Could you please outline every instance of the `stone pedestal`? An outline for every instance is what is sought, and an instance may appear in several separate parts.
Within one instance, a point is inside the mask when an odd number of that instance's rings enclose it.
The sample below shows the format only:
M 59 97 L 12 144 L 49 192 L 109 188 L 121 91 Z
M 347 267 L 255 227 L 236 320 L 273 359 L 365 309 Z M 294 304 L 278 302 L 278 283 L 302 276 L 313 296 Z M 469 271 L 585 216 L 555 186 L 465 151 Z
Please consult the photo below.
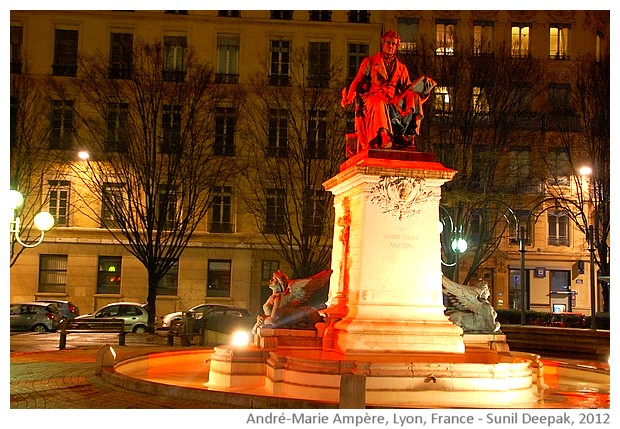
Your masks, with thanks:
M 385 151 L 372 149 L 357 155 L 342 165 L 340 173 L 322 185 L 335 196 L 335 222 L 331 280 L 327 312 L 330 318 L 330 324 L 323 336 L 330 341 L 323 346 L 342 353 L 393 352 L 430 352 L 463 353 L 465 349 L 462 337 L 462 329 L 450 322 L 444 314 L 441 273 L 439 211 L 442 184 L 452 179 L 456 172 L 435 161 L 433 154 L 389 150 Z

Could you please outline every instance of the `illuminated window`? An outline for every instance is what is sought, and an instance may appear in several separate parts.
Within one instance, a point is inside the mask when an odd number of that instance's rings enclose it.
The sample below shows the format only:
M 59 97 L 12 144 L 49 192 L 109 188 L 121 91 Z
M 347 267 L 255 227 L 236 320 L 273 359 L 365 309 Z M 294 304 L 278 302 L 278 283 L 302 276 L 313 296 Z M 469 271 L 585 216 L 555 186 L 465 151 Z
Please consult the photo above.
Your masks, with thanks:
M 550 24 L 549 43 L 549 59 L 564 60 L 569 59 L 568 49 L 569 47 L 569 42 L 570 24 Z
M 445 116 L 450 114 L 452 110 L 452 106 L 450 92 L 450 88 L 446 87 L 441 87 L 437 86 L 433 92 L 434 96 L 434 107 L 435 115 Z
M 455 34 L 456 20 L 436 20 L 436 55 L 454 55 L 455 43 Z
M 490 94 L 488 89 L 479 87 L 474 87 L 472 94 L 472 108 L 475 113 L 481 114 L 485 114 L 489 113 L 490 108 L 489 103 Z
M 511 52 L 513 58 L 528 58 L 530 51 L 530 40 L 531 24 L 517 23 L 513 23 L 511 29 Z
M 99 256 L 97 294 L 120 294 L 121 278 L 122 257 L 118 256 Z

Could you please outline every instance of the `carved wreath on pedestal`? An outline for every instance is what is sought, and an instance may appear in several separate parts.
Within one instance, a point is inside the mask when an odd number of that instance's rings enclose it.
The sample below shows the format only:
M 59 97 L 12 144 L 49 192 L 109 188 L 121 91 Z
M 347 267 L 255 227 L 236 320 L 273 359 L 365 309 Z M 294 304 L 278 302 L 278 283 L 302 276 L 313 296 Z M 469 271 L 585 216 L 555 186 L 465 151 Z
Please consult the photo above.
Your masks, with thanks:
M 381 177 L 378 183 L 370 189 L 370 201 L 383 209 L 383 213 L 389 213 L 399 218 L 408 217 L 418 214 L 421 210 L 420 204 L 425 203 L 433 194 L 432 189 L 426 187 L 424 181 L 418 178 L 402 177 Z

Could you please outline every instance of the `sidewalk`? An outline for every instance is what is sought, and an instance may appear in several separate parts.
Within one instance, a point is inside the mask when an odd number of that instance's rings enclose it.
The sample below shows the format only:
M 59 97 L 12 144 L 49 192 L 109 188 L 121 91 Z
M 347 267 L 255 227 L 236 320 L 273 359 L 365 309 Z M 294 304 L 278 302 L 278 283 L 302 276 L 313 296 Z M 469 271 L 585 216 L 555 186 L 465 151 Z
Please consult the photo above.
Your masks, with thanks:
M 66 350 L 58 350 L 58 335 L 44 333 L 40 340 L 28 338 L 34 345 L 29 347 L 32 351 L 13 351 L 25 348 L 15 336 L 11 336 L 10 371 L 10 409 L 17 409 L 212 409 L 233 408 L 201 401 L 191 401 L 170 397 L 149 395 L 116 387 L 103 381 L 100 376 L 95 374 L 95 370 L 98 348 L 109 342 L 116 352 L 119 360 L 154 352 L 170 350 L 165 337 L 160 335 L 137 334 L 127 336 L 126 346 L 118 346 L 115 334 L 105 334 L 90 337 L 88 342 L 85 335 L 76 335 L 68 337 Z M 181 350 L 185 347 L 175 346 L 174 350 Z M 35 336 L 36 334 L 21 334 Z

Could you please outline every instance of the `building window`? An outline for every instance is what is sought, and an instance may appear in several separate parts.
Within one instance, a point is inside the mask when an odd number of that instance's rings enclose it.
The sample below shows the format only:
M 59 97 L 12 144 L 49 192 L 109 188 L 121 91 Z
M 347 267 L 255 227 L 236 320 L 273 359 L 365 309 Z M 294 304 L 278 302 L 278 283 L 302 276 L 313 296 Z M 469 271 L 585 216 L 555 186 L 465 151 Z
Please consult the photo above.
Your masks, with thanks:
M 23 33 L 23 27 L 19 26 L 15 26 L 11 25 L 10 30 L 10 73 L 15 74 L 21 74 L 22 70 L 22 55 Z
M 472 94 L 472 107 L 473 111 L 477 114 L 488 114 L 490 110 L 489 102 L 490 100 L 490 92 L 487 88 L 479 87 L 473 87 Z
M 217 48 L 218 54 L 218 60 L 216 78 L 216 83 L 224 83 L 231 84 L 238 83 L 239 77 L 238 63 L 239 53 L 239 38 L 236 36 L 222 36 L 218 38 L 218 44 Z
M 292 20 L 293 18 L 293 11 L 291 10 L 273 10 L 275 11 L 270 11 L 270 15 L 271 19 L 280 20 Z
M 120 294 L 121 280 L 122 257 L 118 256 L 99 256 L 97 294 Z
M 207 297 L 230 297 L 232 260 L 209 260 L 208 263 L 207 288 Z
M 178 294 L 178 278 L 179 264 L 178 260 L 173 262 L 173 263 L 167 272 L 163 276 L 158 283 L 156 290 L 156 296 L 174 296 Z
M 533 224 L 529 218 L 529 210 L 515 210 L 514 213 L 519 223 L 519 228 L 523 228 L 525 236 L 524 237 L 524 245 L 532 245 L 531 237 L 531 233 Z M 511 244 L 519 244 L 519 233 L 515 223 L 512 218 L 508 218 L 510 219 L 509 235 Z
M 128 103 L 108 103 L 107 120 L 107 131 L 105 143 L 105 150 L 112 152 L 126 152 L 127 148 L 128 135 Z
M 331 22 L 332 12 L 331 10 L 312 10 L 310 11 L 309 12 L 309 20 L 312 21 Z
M 67 150 L 73 148 L 73 101 L 69 100 L 64 101 L 60 100 L 53 100 L 52 103 L 50 141 L 50 149 Z
M 398 18 L 398 33 L 401 38 L 401 42 L 399 46 L 399 53 L 417 54 L 417 48 L 419 41 L 419 20 L 416 18 Z
M 120 183 L 114 183 L 104 182 L 102 189 L 101 225 L 104 227 L 113 229 L 122 227 L 122 223 L 123 219 L 121 213 L 124 213 L 124 184 Z
M 528 58 L 530 51 L 530 42 L 531 24 L 519 23 L 513 23 L 511 29 L 511 52 L 513 58 Z
M 283 234 L 286 230 L 285 217 L 285 204 L 286 200 L 285 195 L 285 191 L 281 189 L 272 188 L 267 190 L 266 196 L 264 232 L 268 234 Z
M 160 185 L 157 204 L 158 209 L 157 224 L 157 229 L 166 230 L 172 230 L 176 228 L 178 224 L 178 196 L 176 191 L 173 187 L 169 187 L 164 185 Z
M 572 113 L 574 111 L 571 107 L 571 89 L 570 84 L 555 83 L 551 83 L 549 86 L 549 96 L 550 108 L 553 113 L 564 114 Z
M 266 157 L 286 157 L 288 148 L 288 113 L 286 109 L 269 109 L 268 138 L 266 153 Z
M 452 111 L 452 106 L 450 93 L 452 88 L 446 87 L 441 87 L 437 86 L 433 92 L 434 96 L 434 111 L 435 115 L 442 116 L 449 115 Z
M 549 41 L 549 59 L 564 60 L 570 59 L 568 51 L 569 45 L 570 24 L 550 24 Z
M 311 159 L 327 159 L 327 112 L 323 110 L 311 110 L 309 113 L 307 141 L 308 147 L 308 157 Z
M 270 85 L 282 86 L 289 86 L 290 51 L 291 53 L 291 42 L 283 40 L 271 40 Z
M 78 30 L 69 30 L 55 29 L 54 61 L 52 67 L 52 74 L 55 76 L 68 76 L 72 77 L 76 76 L 77 70 L 78 44 Z
M 327 206 L 327 196 L 326 191 L 318 190 L 316 191 L 312 191 L 308 193 L 304 205 L 304 234 L 317 236 L 323 233 L 324 222 Z
M 549 174 L 546 182 L 550 185 L 555 185 L 568 186 L 570 183 L 570 178 L 572 170 L 568 150 L 562 147 L 555 148 L 550 148 L 547 154 L 547 163 Z
M 436 20 L 436 55 L 444 56 L 447 55 L 454 55 L 455 45 L 455 36 L 456 20 Z
M 234 17 L 236 18 L 240 17 L 240 11 L 238 10 L 219 10 L 218 13 L 218 17 Z
M 370 11 L 366 10 L 352 10 L 347 12 L 348 23 L 370 23 Z
M 111 32 L 110 37 L 109 77 L 112 79 L 130 79 L 132 76 L 133 38 L 133 34 L 127 33 Z
M 214 150 L 214 154 L 220 156 L 235 156 L 235 143 L 236 113 L 235 108 L 216 108 L 215 117 L 215 129 Z
M 164 105 L 162 115 L 162 124 L 163 136 L 162 143 L 160 148 L 162 153 L 173 153 L 181 150 L 181 106 L 177 105 Z
M 62 293 L 66 292 L 67 274 L 67 255 L 58 255 L 42 254 L 40 256 L 39 271 L 39 281 L 38 292 L 43 292 Z
M 271 294 L 272 292 L 269 286 L 274 273 L 278 270 L 280 266 L 279 261 L 275 260 L 261 260 L 261 279 L 260 283 L 261 297 L 261 302 L 266 302 Z
M 70 182 L 65 180 L 49 180 L 49 213 L 54 217 L 54 221 L 55 226 L 69 226 L 68 218 L 70 187 Z
M 328 42 L 309 42 L 309 67 L 308 82 L 309 86 L 324 88 L 329 86 L 330 78 L 330 50 L 331 44 Z
M 528 182 L 531 174 L 530 170 L 531 162 L 531 146 L 514 146 L 510 148 L 509 156 L 510 158 L 510 169 L 509 176 L 513 183 L 522 185 Z
M 171 82 L 180 82 L 184 81 L 185 73 L 185 54 L 187 46 L 187 36 L 164 36 L 164 44 L 165 60 L 163 74 L 164 81 Z
M 214 194 L 211 212 L 211 217 L 210 232 L 219 233 L 229 233 L 233 232 L 232 215 L 232 200 L 233 202 L 232 188 L 228 186 L 218 187 L 214 188 L 213 193 Z
M 364 44 L 350 43 L 348 45 L 347 78 L 348 82 L 353 81 L 357 74 L 360 66 L 363 60 L 368 56 L 369 48 L 368 44 Z
M 492 55 L 493 51 L 494 29 L 494 21 L 474 21 L 474 29 L 473 52 L 474 56 Z
M 558 210 L 559 211 L 548 211 L 548 244 L 554 246 L 569 246 L 569 217 L 566 212 Z

